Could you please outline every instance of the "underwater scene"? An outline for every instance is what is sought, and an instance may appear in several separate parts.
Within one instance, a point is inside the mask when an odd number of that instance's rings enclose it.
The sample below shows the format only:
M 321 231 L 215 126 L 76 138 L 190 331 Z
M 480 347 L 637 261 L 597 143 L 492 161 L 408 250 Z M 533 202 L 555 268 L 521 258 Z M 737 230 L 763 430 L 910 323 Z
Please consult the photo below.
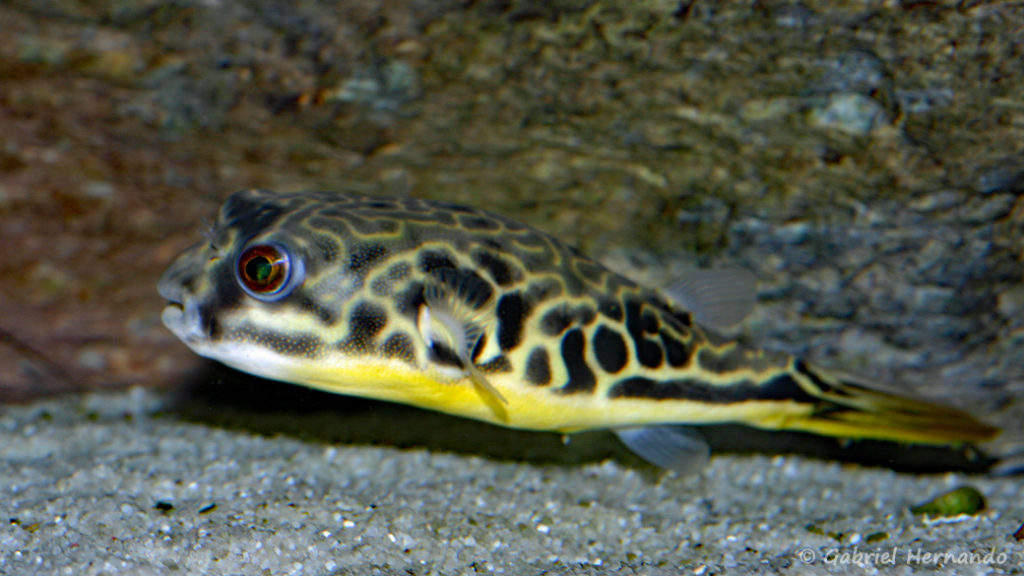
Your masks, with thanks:
M 0 513 L 0 574 L 617 574 L 1020 573 L 1024 568 L 1024 72 L 1024 5 L 985 2 L 603 1 L 118 1 L 12 0 L 0 4 Z

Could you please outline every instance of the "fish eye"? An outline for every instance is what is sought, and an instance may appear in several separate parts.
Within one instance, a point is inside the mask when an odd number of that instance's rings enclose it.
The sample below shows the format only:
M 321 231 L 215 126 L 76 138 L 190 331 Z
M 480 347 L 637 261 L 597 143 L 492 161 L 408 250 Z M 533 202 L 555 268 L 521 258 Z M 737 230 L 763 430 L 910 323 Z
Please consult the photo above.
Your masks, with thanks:
M 276 243 L 255 244 L 245 249 L 237 258 L 235 271 L 237 280 L 247 294 L 259 300 L 267 302 L 278 300 L 287 296 L 303 279 L 301 261 L 292 257 L 288 250 Z

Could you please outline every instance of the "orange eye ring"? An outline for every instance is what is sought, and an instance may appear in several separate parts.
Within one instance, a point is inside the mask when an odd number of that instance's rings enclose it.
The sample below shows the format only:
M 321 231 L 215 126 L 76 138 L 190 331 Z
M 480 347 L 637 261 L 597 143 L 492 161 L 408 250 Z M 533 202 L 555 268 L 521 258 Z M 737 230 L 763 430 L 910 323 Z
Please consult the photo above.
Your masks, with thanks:
M 301 280 L 301 267 L 295 263 L 287 250 L 277 243 L 255 244 L 245 249 L 238 257 L 235 271 L 237 280 L 245 292 L 255 298 L 265 301 L 277 300 L 288 295 Z

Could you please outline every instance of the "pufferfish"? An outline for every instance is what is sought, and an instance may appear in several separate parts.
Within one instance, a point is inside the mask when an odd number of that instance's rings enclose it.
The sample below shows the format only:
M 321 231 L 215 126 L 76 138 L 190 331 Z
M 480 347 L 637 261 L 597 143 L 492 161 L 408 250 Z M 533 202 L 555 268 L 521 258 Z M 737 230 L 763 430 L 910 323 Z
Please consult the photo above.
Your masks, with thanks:
M 733 423 L 769 430 L 797 431 L 839 438 L 955 446 L 987 440 L 998 431 L 958 410 L 900 395 L 849 377 L 839 377 L 794 357 L 743 347 L 716 335 L 716 329 L 741 319 L 754 304 L 753 274 L 732 269 L 697 273 L 664 291 L 647 288 L 610 270 L 548 234 L 514 220 L 480 209 L 416 198 L 391 198 L 322 191 L 287 193 L 245 189 L 228 197 L 206 239 L 179 255 L 159 281 L 159 293 L 169 301 L 161 316 L 164 324 L 194 352 L 255 375 L 337 393 L 403 403 L 513 428 L 566 433 L 611 428 L 631 450 L 656 465 L 688 473 L 699 470 L 709 458 L 709 446 L 698 431 L 699 425 Z

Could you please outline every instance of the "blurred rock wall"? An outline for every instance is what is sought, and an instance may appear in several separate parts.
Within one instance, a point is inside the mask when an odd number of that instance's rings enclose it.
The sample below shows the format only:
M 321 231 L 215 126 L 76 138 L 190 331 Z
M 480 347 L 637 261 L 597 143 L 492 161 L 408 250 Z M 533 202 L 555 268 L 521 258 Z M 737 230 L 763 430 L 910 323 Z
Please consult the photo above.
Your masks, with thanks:
M 691 266 L 726 262 L 752 268 L 761 279 L 762 305 L 743 329 L 743 338 L 876 377 L 897 380 L 937 397 L 974 407 L 998 420 L 1020 420 L 1024 365 L 1019 356 L 1024 335 L 1024 66 L 1024 8 L 1008 3 L 969 2 L 433 1 L 110 1 L 14 0 L 0 4 L 0 310 L 0 397 L 11 399 L 89 387 L 170 384 L 196 361 L 160 324 L 155 282 L 168 260 L 200 235 L 223 196 L 240 187 L 323 188 L 442 198 L 488 208 L 527 221 L 606 259 L 610 265 L 656 284 Z

